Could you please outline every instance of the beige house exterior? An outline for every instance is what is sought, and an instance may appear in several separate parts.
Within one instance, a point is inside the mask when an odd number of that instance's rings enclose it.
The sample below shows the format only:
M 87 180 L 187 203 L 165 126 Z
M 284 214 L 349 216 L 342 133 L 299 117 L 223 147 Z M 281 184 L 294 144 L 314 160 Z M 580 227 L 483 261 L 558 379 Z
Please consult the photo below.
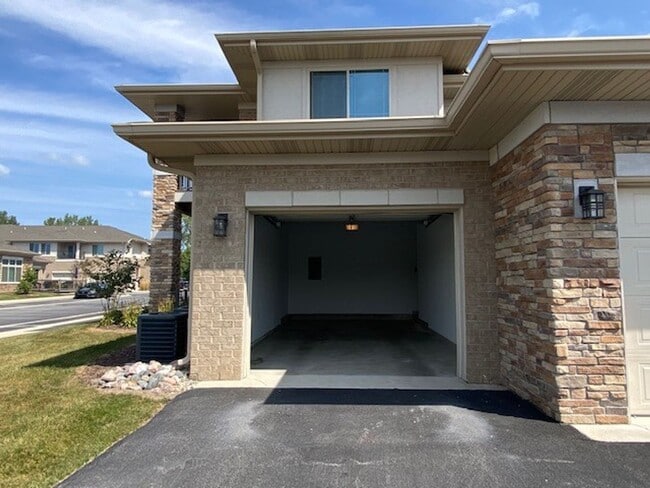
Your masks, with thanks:
M 48 226 L 26 225 L 0 225 L 0 249 L 3 262 L 16 262 L 15 258 L 24 257 L 21 262 L 25 265 L 33 265 L 38 271 L 38 281 L 43 287 L 71 289 L 87 280 L 79 266 L 86 258 L 102 256 L 113 250 L 124 252 L 126 256 L 136 259 L 140 265 L 138 272 L 138 279 L 149 281 L 149 243 L 143 238 L 111 226 Z M 0 284 L 6 290 L 14 290 L 22 274 L 22 268 L 5 276 Z
M 152 244 L 152 301 L 177 293 L 181 211 L 192 214 L 191 327 L 189 358 L 192 377 L 199 380 L 239 380 L 251 374 L 251 347 L 291 314 L 406 314 L 411 310 L 456 347 L 456 377 L 469 383 L 504 385 L 559 421 L 570 423 L 627 423 L 631 415 L 650 415 L 650 122 L 650 37 L 489 41 L 470 72 L 467 68 L 489 29 L 485 25 L 223 34 L 216 37 L 239 83 L 232 85 L 143 85 L 116 88 L 153 120 L 113 125 L 116 134 L 145 151 L 155 172 Z M 394 244 L 395 251 L 376 260 L 373 270 L 390 268 L 394 256 L 407 255 L 394 235 L 406 236 L 417 244 L 411 258 L 419 276 L 410 278 L 387 271 L 371 276 L 370 268 L 358 268 L 365 281 L 332 285 L 293 280 L 291 266 L 320 266 L 321 255 L 309 255 L 313 240 L 300 238 L 300 225 L 349 222 L 351 215 L 366 229 L 389 229 L 367 245 L 367 256 Z M 350 91 L 359 73 L 378 75 L 385 107 L 381 116 L 353 116 L 364 95 Z M 331 74 L 347 82 L 343 116 L 320 118 L 318 83 Z M 604 197 L 603 215 L 588 219 L 580 203 L 580 187 L 598 190 Z M 387 299 L 381 286 L 386 279 L 403 284 Z M 215 219 L 228 217 L 226 237 L 217 235 Z M 179 177 L 192 180 L 192 191 L 179 187 Z M 335 272 L 323 253 L 323 275 Z M 329 261 L 347 263 L 344 251 Z

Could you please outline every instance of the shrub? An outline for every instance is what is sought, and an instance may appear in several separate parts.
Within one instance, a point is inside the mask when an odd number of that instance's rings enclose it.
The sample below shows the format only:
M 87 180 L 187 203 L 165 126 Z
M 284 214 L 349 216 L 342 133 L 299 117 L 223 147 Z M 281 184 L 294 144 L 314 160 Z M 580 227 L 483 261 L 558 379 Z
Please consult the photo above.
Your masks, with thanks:
M 139 290 L 142 291 L 148 291 L 150 288 L 150 281 L 149 279 L 141 278 L 139 282 Z
M 99 323 L 99 326 L 102 327 L 116 325 L 121 325 L 123 320 L 123 314 L 122 310 L 116 309 L 111 309 L 106 311 L 103 316 Z
M 165 298 L 158 303 L 157 310 L 160 313 L 168 313 L 173 311 L 175 304 L 173 299 L 169 298 Z
M 122 310 L 122 319 L 121 323 L 122 327 L 129 328 L 136 328 L 138 323 L 138 318 L 143 311 L 143 307 L 137 304 L 131 304 Z
M 20 281 L 16 287 L 15 294 L 26 294 L 30 293 L 33 289 L 38 279 L 38 273 L 33 267 L 29 267 L 24 270 Z

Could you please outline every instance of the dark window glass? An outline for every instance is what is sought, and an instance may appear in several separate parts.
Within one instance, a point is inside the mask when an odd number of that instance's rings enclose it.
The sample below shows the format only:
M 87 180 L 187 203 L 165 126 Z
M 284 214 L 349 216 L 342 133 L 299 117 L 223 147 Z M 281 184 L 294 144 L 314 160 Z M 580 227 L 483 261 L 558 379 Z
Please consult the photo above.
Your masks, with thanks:
M 345 71 L 335 71 L 331 72 L 311 72 L 311 118 L 345 118 L 347 113 L 347 83 Z
M 322 280 L 322 257 L 308 257 L 308 280 Z

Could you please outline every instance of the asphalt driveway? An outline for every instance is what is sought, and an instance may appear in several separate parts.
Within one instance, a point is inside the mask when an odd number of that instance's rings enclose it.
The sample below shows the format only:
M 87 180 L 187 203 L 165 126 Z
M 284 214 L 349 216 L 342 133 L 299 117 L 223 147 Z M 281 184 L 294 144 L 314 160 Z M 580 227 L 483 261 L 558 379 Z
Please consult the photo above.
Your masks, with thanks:
M 191 391 L 176 398 L 151 421 L 62 483 L 61 487 L 300 487 L 561 487 L 648 487 L 650 478 L 650 444 L 602 444 L 587 439 L 572 428 L 549 421 L 527 403 L 504 391 L 411 391 L 377 390 L 216 389 Z

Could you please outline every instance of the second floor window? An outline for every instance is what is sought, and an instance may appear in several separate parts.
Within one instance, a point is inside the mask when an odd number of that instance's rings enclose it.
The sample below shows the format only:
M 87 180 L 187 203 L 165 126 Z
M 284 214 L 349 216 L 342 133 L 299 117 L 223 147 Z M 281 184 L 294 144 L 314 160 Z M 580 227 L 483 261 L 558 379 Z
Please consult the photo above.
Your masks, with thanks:
M 29 244 L 29 248 L 31 252 L 39 253 L 40 254 L 49 255 L 51 250 L 51 246 L 50 243 L 45 243 L 33 242 Z
M 389 74 L 387 69 L 371 70 L 325 71 L 311 73 L 311 118 L 338 118 L 385 117 L 389 115 Z

